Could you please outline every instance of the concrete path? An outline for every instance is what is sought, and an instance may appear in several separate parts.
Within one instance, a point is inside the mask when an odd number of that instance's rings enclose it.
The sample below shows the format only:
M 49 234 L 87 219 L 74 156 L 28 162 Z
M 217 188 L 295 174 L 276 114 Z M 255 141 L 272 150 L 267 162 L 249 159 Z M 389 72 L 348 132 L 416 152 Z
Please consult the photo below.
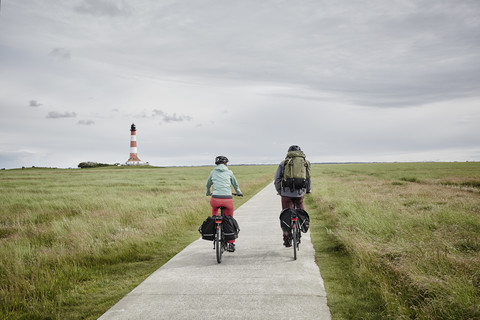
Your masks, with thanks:
M 314 261 L 314 252 L 309 233 L 303 234 L 297 260 L 293 260 L 293 249 L 283 247 L 282 234 L 278 217 L 281 210 L 280 200 L 272 183 L 235 211 L 234 215 L 238 222 L 241 230 L 236 243 L 237 250 L 233 253 L 224 252 L 222 264 L 217 263 L 212 242 L 200 239 L 192 243 L 151 275 L 136 288 L 100 317 L 101 320 L 118 319 L 198 319 L 331 319 L 323 283 L 318 267 Z

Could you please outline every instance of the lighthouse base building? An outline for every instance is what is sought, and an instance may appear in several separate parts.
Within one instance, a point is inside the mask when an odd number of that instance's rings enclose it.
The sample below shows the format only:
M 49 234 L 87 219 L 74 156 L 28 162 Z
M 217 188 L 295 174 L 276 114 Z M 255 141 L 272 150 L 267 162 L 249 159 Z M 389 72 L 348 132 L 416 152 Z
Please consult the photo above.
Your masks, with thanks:
M 136 133 L 136 129 L 135 124 L 132 123 L 131 128 L 130 150 L 130 154 L 129 158 L 125 164 L 129 166 L 134 165 L 149 165 L 149 163 L 147 162 L 142 162 L 138 157 L 137 152 Z
M 130 161 L 130 160 L 124 163 L 126 164 L 123 165 L 130 166 L 134 166 L 149 165 L 149 163 L 148 162 L 136 161 Z

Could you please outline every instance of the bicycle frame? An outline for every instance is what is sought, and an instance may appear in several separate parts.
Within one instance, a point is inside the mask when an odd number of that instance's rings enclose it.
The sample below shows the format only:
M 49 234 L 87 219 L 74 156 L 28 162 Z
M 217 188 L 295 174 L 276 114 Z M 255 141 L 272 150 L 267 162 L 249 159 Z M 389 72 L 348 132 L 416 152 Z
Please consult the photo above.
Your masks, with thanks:
M 294 260 L 298 259 L 297 258 L 297 251 L 299 250 L 299 246 L 301 234 L 300 235 L 301 230 L 300 229 L 299 220 L 297 216 L 295 210 L 294 212 L 291 216 L 291 232 L 292 244 L 294 252 Z M 295 209 L 297 208 L 296 203 L 293 203 L 293 208 Z

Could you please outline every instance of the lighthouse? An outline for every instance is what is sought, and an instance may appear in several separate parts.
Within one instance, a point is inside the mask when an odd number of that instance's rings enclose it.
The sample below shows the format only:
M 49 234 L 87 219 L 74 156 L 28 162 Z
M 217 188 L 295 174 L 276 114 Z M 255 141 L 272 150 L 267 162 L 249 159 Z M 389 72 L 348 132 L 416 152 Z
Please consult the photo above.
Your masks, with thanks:
M 136 133 L 136 129 L 135 124 L 132 123 L 130 131 L 131 131 L 130 148 L 130 154 L 129 158 L 126 163 L 126 165 L 144 165 L 147 163 L 142 162 L 138 157 L 137 152 Z

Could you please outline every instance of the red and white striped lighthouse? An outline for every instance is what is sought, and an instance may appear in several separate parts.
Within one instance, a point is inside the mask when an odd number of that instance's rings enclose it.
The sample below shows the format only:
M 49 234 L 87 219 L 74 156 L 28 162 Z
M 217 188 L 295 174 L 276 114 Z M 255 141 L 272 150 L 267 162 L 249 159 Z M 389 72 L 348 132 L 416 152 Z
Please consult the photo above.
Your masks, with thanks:
M 137 152 L 136 133 L 136 129 L 135 124 L 132 123 L 131 127 L 131 131 L 130 150 L 130 156 L 126 163 L 128 165 L 139 165 L 143 164 L 138 157 Z

